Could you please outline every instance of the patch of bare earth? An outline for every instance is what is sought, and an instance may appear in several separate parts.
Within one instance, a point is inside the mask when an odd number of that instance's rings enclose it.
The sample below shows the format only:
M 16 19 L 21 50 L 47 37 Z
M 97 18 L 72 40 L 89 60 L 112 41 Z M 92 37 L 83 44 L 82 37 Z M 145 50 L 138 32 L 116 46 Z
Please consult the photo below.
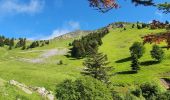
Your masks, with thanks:
M 160 79 L 160 80 L 164 87 L 168 90 L 170 89 L 170 80 L 165 78 L 164 78 Z
M 32 63 L 45 63 L 45 60 L 50 57 L 60 55 L 66 55 L 68 51 L 68 49 L 66 48 L 62 49 L 58 49 L 44 50 L 40 50 L 39 52 L 44 52 L 40 55 L 38 56 L 40 57 L 30 59 L 26 58 L 19 58 L 19 61 L 22 61 Z M 23 53 L 29 53 L 34 52 L 38 52 L 38 51 L 37 49 L 36 51 L 32 51 L 22 52 Z

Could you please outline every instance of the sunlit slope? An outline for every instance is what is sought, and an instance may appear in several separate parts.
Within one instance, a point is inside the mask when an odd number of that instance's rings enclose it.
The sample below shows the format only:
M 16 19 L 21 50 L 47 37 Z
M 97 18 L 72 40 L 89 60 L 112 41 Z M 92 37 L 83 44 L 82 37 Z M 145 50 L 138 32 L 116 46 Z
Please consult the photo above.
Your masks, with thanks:
M 67 56 L 66 57 L 67 53 L 63 54 L 61 51 L 66 49 L 67 51 L 70 47 L 68 44 L 72 42 L 75 39 L 58 39 L 50 40 L 50 44 L 45 46 L 27 50 L 23 50 L 17 49 L 10 50 L 6 47 L 0 49 L 0 77 L 7 82 L 10 80 L 15 80 L 25 84 L 29 86 L 35 86 L 44 87 L 49 90 L 55 92 L 56 85 L 66 79 L 75 79 L 81 76 L 80 72 L 81 72 L 84 67 L 82 66 L 83 59 L 75 59 Z M 158 30 L 141 29 L 131 28 L 131 25 L 127 25 L 126 30 L 119 28 L 111 29 L 109 34 L 106 35 L 103 39 L 103 44 L 99 48 L 99 52 L 102 52 L 108 56 L 108 60 L 110 61 L 110 65 L 114 67 L 112 71 L 113 76 L 110 78 L 113 84 L 126 86 L 127 85 L 140 84 L 146 82 L 155 82 L 161 85 L 160 78 L 165 77 L 170 77 L 164 73 L 170 72 L 170 62 L 169 64 L 170 57 L 170 53 L 168 50 L 164 49 L 166 55 L 165 59 L 162 63 L 158 64 L 149 64 L 153 59 L 151 58 L 150 53 L 152 46 L 151 44 L 145 44 L 146 49 L 146 53 L 144 55 L 140 60 L 141 64 L 142 63 L 140 72 L 136 74 L 130 74 L 129 71 L 131 70 L 130 63 L 131 65 L 130 59 L 128 59 L 129 55 L 130 57 L 129 48 L 135 41 L 142 42 L 141 37 L 147 34 L 154 33 L 164 32 L 165 30 L 158 29 Z M 16 97 L 18 95 L 29 97 L 29 95 L 23 93 L 19 90 L 17 90 L 21 92 L 14 93 L 13 97 Z M 17 88 L 9 86 L 9 90 L 6 91 L 7 93 L 12 95 L 11 91 L 15 91 Z M 59 66 L 58 61 L 62 60 L 63 64 Z M 163 43 L 159 46 L 164 46 L 167 44 Z M 5 86 L 0 86 L 5 89 Z M 5 93 L 1 90 L 0 91 L 1 93 Z M 36 94 L 34 98 L 37 98 Z M 6 94 L 1 94 L 4 95 Z
M 147 34 L 154 33 L 164 32 L 166 30 L 160 30 L 138 29 L 133 28 L 132 30 L 130 27 L 125 29 L 128 29 L 126 30 L 121 29 L 111 30 L 111 31 L 108 35 L 103 38 L 103 44 L 100 48 L 100 52 L 106 53 L 110 62 L 110 65 L 114 67 L 113 73 L 115 73 L 115 74 L 111 79 L 113 83 L 114 84 L 125 85 L 140 84 L 146 82 L 155 82 L 159 84 L 160 84 L 160 79 L 161 77 L 165 77 L 163 74 L 163 73 L 170 72 L 170 62 L 169 64 L 170 58 L 170 52 L 166 49 L 164 49 L 165 53 L 165 59 L 162 63 L 158 64 L 149 63 L 153 61 L 153 60 L 150 55 L 150 50 L 152 49 L 152 45 L 154 44 L 145 44 L 146 50 L 145 54 L 144 55 L 140 60 L 141 64 L 141 70 L 136 74 L 132 74 L 130 73 L 131 67 L 130 68 L 131 62 L 129 58 L 130 56 L 129 47 L 135 42 L 143 42 L 141 38 L 143 36 Z M 159 45 L 162 46 L 166 46 L 165 42 Z

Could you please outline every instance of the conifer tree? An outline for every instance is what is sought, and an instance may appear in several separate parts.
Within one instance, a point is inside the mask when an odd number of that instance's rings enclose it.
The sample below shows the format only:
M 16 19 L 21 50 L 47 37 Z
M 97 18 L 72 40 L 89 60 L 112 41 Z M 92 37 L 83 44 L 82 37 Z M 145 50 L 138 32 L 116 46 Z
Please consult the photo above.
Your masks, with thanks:
M 131 67 L 132 71 L 138 72 L 139 69 L 140 71 L 140 65 L 138 60 L 138 56 L 136 54 L 132 56 L 132 62 Z
M 85 67 L 84 71 L 82 72 L 84 75 L 88 75 L 103 82 L 107 83 L 109 82 L 109 78 L 108 71 L 111 70 L 111 69 L 112 68 L 107 65 L 109 64 L 107 60 L 107 55 L 103 55 L 102 53 L 97 53 L 92 55 L 91 55 L 87 57 L 87 58 L 84 62 L 83 64 Z
M 152 58 L 156 59 L 159 63 L 160 62 L 163 60 L 164 56 L 164 50 L 163 52 L 162 48 L 158 47 L 160 46 L 154 45 L 152 49 L 151 54 Z

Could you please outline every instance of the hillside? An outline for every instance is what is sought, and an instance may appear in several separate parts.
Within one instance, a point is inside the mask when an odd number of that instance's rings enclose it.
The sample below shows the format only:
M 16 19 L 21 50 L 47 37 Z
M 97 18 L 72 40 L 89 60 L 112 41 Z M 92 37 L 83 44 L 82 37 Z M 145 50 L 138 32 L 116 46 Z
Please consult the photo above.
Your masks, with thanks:
M 28 86 L 41 87 L 45 87 L 47 90 L 55 92 L 56 85 L 60 83 L 66 79 L 72 79 L 74 80 L 82 75 L 80 73 L 84 67 L 82 66 L 83 59 L 76 59 L 66 56 L 70 47 L 68 44 L 72 42 L 76 38 L 83 36 L 89 33 L 89 31 L 78 31 L 62 36 L 56 38 L 58 39 L 51 40 L 49 45 L 43 47 L 39 47 L 27 50 L 23 50 L 17 49 L 9 50 L 6 48 L 0 48 L 0 89 L 0 98 L 4 99 L 14 100 L 14 98 L 26 98 L 32 100 L 41 100 L 42 98 L 38 93 L 34 92 L 32 94 L 28 94 L 24 92 L 20 89 L 14 86 L 9 85 L 8 82 L 11 80 L 15 80 L 24 84 Z M 109 65 L 113 67 L 111 80 L 112 84 L 116 91 L 120 93 L 124 93 L 128 91 L 128 89 L 140 84 L 148 82 L 154 83 L 158 84 L 161 90 L 165 92 L 165 88 L 160 78 L 170 78 L 170 66 L 169 62 L 170 58 L 170 52 L 166 49 L 164 49 L 166 55 L 165 59 L 162 63 L 158 64 L 152 63 L 152 59 L 150 55 L 150 51 L 153 45 L 149 44 L 145 44 L 146 52 L 140 60 L 141 64 L 141 70 L 136 74 L 131 74 L 130 72 L 131 68 L 130 67 L 131 63 L 129 57 L 130 57 L 129 48 L 135 41 L 143 42 L 141 38 L 143 36 L 152 33 L 156 33 L 165 32 L 165 29 L 159 29 L 151 30 L 148 28 L 143 29 L 131 28 L 132 24 L 129 23 L 124 26 L 126 30 L 118 27 L 110 28 L 110 32 L 102 39 L 103 43 L 99 48 L 99 51 L 107 55 L 110 63 Z M 166 45 L 165 43 L 161 43 L 160 46 Z M 59 63 L 61 60 L 63 63 L 61 66 Z
M 77 38 L 81 38 L 79 37 L 85 36 L 92 32 L 93 31 L 86 31 L 76 30 L 78 31 L 71 32 L 57 37 L 54 39 L 70 39 L 73 38 L 71 39 Z

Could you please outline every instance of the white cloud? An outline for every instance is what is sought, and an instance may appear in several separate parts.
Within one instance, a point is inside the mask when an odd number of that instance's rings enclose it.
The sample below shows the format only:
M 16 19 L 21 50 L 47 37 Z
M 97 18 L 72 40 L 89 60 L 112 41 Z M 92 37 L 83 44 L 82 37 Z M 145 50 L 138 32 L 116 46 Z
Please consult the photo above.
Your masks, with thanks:
M 31 40 L 47 40 L 52 39 L 56 37 L 60 36 L 67 33 L 80 29 L 80 25 L 79 22 L 75 21 L 68 21 L 62 28 L 58 28 L 53 31 L 52 32 L 50 35 L 46 36 L 41 36 L 43 35 L 31 38 L 28 39 Z
M 74 29 L 79 29 L 80 27 L 80 26 L 79 22 L 71 21 L 69 21 L 68 24 Z
M 54 38 L 62 35 L 70 32 L 70 30 L 64 29 L 57 29 L 53 31 L 52 34 L 46 37 L 43 37 L 39 39 L 41 40 L 46 40 L 53 39 Z
M 0 14 L 2 15 L 6 14 L 4 15 L 9 14 L 17 14 L 21 13 L 30 14 L 34 14 L 41 11 L 43 9 L 45 1 L 43 0 L 30 0 L 27 2 L 21 2 L 21 0 L 1 0 L 0 3 Z
M 162 19 L 163 17 L 163 16 L 162 12 L 161 12 L 157 10 L 155 13 L 155 15 L 156 15 Z

